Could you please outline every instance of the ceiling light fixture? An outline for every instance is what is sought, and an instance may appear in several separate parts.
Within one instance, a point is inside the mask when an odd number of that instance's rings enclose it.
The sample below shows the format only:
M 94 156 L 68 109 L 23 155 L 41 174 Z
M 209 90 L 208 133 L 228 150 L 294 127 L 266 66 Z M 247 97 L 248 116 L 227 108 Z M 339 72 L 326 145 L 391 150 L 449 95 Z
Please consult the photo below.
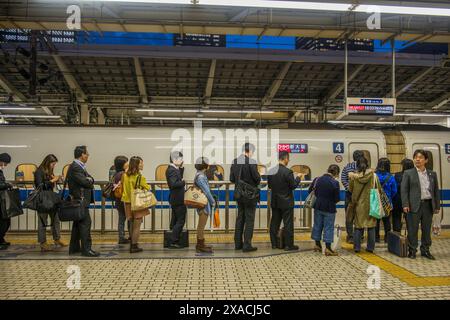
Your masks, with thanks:
M 274 113 L 274 111 L 266 110 L 229 110 L 231 109 L 223 110 L 209 110 L 187 109 L 167 109 L 147 108 L 136 108 L 135 111 L 140 112 L 164 112 L 185 113 L 262 113 L 269 114 Z
M 62 117 L 58 115 L 22 115 L 2 114 L 1 117 L 6 118 L 33 118 L 52 119 L 58 119 Z
M 256 119 L 252 119 L 244 118 L 246 119 L 234 118 L 205 118 L 185 117 L 186 118 L 180 117 L 142 117 L 143 120 L 162 120 L 183 121 L 236 121 L 240 121 L 251 122 L 256 121 Z
M 173 5 L 188 5 L 193 6 L 197 5 L 214 6 L 249 7 L 279 9 L 302 10 L 333 11 L 344 12 L 348 11 L 364 13 L 371 12 L 378 9 L 381 13 L 405 15 L 445 16 L 450 16 L 450 8 L 425 7 L 403 6 L 379 5 L 369 5 L 365 4 L 355 5 L 352 3 L 336 3 L 300 1 L 284 1 L 262 0 L 197 0 L 195 4 L 190 0 L 105 0 L 101 2 L 125 2 L 150 4 Z M 97 0 L 80 0 L 92 2 Z
M 25 107 L 9 106 L 0 106 L 0 110 L 7 110 L 24 111 L 29 111 L 36 110 L 36 108 L 34 107 Z

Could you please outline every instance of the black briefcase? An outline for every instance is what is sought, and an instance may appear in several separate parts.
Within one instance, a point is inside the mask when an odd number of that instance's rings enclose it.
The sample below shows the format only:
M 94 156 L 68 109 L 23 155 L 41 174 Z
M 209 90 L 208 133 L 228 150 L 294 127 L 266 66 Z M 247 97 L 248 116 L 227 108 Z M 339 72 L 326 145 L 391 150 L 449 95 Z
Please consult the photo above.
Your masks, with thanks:
M 189 247 L 189 231 L 187 230 L 183 230 L 180 237 L 179 242 L 180 245 L 184 247 Z M 171 242 L 172 238 L 172 230 L 165 230 L 164 233 L 164 248 L 168 248 Z
M 85 212 L 84 201 L 80 200 L 64 200 L 59 204 L 58 213 L 57 211 L 58 215 L 60 221 L 79 221 L 85 218 Z
M 284 240 L 285 238 L 284 233 L 285 235 L 284 228 L 280 228 L 277 234 L 276 241 L 276 247 L 279 249 L 284 249 L 285 247 L 285 242 Z
M 387 237 L 388 251 L 400 257 L 406 257 L 408 253 L 408 242 L 407 237 L 403 235 L 399 232 L 390 231 L 389 233 L 388 231 Z

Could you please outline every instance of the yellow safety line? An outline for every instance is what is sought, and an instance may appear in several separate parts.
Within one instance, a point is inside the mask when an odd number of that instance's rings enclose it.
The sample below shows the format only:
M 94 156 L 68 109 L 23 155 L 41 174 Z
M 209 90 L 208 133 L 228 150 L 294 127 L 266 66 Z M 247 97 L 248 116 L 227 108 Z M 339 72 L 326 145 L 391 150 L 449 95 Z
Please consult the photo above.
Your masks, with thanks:
M 370 253 L 366 252 L 359 252 L 361 253 L 356 253 L 356 255 L 371 264 L 377 266 L 391 275 L 406 283 L 411 286 L 415 287 L 438 286 L 450 286 L 450 277 L 434 276 L 425 277 L 419 276 L 406 269 L 391 262 L 375 254 Z M 349 244 L 346 243 L 341 246 L 347 250 L 353 250 L 353 247 Z

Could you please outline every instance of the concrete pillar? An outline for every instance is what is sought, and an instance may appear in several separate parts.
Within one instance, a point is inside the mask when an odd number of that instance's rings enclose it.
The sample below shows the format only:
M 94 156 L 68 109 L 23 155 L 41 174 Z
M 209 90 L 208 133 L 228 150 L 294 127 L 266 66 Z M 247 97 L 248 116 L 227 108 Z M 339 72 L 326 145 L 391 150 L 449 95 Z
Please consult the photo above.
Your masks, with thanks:
M 80 123 L 84 125 L 88 125 L 89 123 L 89 109 L 87 104 L 81 104 L 80 111 Z

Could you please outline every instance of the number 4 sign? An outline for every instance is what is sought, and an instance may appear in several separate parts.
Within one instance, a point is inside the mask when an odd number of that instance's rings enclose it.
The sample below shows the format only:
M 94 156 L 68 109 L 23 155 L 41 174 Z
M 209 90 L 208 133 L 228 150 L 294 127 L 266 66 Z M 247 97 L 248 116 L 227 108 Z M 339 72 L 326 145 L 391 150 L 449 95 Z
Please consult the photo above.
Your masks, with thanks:
M 333 153 L 338 154 L 344 153 L 344 143 L 340 142 L 334 142 L 333 145 Z
M 450 144 L 445 144 L 445 152 L 446 154 L 450 154 Z

